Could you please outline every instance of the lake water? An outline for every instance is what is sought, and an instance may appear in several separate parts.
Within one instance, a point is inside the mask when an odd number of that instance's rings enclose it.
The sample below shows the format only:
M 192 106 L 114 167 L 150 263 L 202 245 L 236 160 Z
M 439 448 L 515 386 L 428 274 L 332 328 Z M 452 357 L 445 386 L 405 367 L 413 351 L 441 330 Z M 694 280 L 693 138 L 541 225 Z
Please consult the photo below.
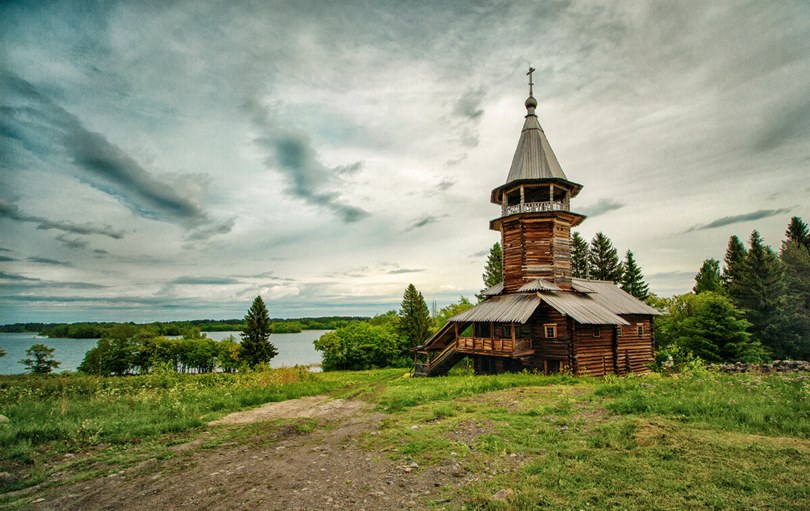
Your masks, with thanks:
M 56 371 L 75 371 L 83 359 L 86 352 L 96 346 L 98 339 L 47 338 L 28 333 L 0 333 L 0 346 L 6 353 L 5 357 L 0 358 L 0 374 L 17 374 L 25 372 L 25 366 L 18 362 L 26 358 L 25 351 L 34 344 L 40 343 L 55 348 L 54 357 L 62 363 Z M 300 333 L 282 334 L 272 334 L 270 340 L 278 350 L 278 355 L 271 360 L 271 367 L 321 364 L 321 354 L 314 349 L 313 342 L 328 330 L 306 330 Z M 215 340 L 220 340 L 232 335 L 239 342 L 240 332 L 206 332 L 208 337 Z

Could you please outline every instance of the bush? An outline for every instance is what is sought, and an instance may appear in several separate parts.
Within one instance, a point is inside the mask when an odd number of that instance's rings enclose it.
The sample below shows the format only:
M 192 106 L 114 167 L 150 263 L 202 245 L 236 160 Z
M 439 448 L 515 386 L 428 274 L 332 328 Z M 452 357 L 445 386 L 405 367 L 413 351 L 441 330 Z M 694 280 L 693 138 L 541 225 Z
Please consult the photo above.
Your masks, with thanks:
M 318 340 L 314 341 L 315 349 L 323 353 L 323 361 L 322 366 L 325 371 L 338 370 L 359 370 L 384 367 L 405 367 L 410 366 L 412 362 L 406 339 L 398 334 L 390 315 L 382 315 L 369 322 L 354 323 L 323 335 Z

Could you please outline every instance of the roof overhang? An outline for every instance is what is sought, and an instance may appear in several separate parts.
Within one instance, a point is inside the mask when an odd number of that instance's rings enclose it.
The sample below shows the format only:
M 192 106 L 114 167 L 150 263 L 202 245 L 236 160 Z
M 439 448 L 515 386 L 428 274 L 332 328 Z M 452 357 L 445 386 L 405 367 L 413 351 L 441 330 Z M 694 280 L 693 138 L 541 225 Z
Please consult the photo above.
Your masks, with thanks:
M 470 309 L 450 318 L 447 322 L 457 322 L 461 323 L 474 322 L 520 323 L 525 325 L 541 302 L 540 296 L 535 293 L 519 293 L 494 296 Z
M 569 190 L 572 198 L 576 197 L 583 187 L 582 185 L 562 178 L 554 177 L 546 178 L 517 179 L 506 183 L 492 190 L 491 195 L 491 202 L 497 204 L 502 204 L 502 193 L 506 191 L 510 191 L 523 185 L 544 185 L 553 184 L 558 185 Z
M 545 211 L 543 212 L 528 212 L 516 213 L 498 218 L 490 221 L 490 230 L 499 231 L 502 224 L 519 217 L 526 218 L 548 219 L 561 218 L 567 221 L 571 227 L 579 226 L 587 217 L 578 213 L 567 211 Z

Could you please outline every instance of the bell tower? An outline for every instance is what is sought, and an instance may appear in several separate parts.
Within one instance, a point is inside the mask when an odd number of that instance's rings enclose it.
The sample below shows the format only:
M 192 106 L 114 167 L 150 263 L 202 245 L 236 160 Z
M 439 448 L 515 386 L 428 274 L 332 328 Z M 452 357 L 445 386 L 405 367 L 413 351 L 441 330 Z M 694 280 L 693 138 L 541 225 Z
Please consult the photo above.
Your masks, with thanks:
M 539 278 L 552 282 L 561 289 L 571 289 L 571 263 L 570 230 L 584 220 L 586 216 L 570 211 L 570 199 L 578 194 L 582 186 L 567 179 L 554 154 L 536 115 L 537 100 L 533 96 L 532 74 L 536 70 L 530 67 L 528 71 L 530 92 L 525 104 L 527 112 L 522 130 L 506 182 L 492 191 L 491 202 L 502 207 L 500 217 L 490 222 L 490 229 L 500 232 L 503 257 L 504 289 L 506 293 L 516 292 L 522 285 Z

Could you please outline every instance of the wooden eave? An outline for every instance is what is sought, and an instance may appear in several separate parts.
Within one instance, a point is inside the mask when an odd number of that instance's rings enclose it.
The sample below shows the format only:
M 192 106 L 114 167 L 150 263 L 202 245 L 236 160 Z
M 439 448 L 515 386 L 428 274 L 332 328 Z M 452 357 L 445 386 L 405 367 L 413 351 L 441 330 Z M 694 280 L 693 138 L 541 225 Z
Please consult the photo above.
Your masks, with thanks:
M 562 188 L 569 190 L 571 199 L 576 197 L 583 187 L 582 185 L 559 177 L 548 177 L 544 178 L 531 178 L 514 180 L 506 183 L 492 190 L 491 195 L 491 203 L 502 205 L 503 192 L 508 193 L 518 188 L 522 185 L 527 185 L 538 186 L 551 184 L 558 185 Z
M 508 221 L 513 220 L 519 217 L 523 218 L 540 220 L 547 219 L 561 218 L 568 221 L 572 228 L 577 226 L 584 221 L 587 217 L 581 214 L 568 211 L 548 211 L 544 212 L 531 212 L 517 213 L 495 219 L 490 221 L 490 230 L 500 231 L 502 224 Z

